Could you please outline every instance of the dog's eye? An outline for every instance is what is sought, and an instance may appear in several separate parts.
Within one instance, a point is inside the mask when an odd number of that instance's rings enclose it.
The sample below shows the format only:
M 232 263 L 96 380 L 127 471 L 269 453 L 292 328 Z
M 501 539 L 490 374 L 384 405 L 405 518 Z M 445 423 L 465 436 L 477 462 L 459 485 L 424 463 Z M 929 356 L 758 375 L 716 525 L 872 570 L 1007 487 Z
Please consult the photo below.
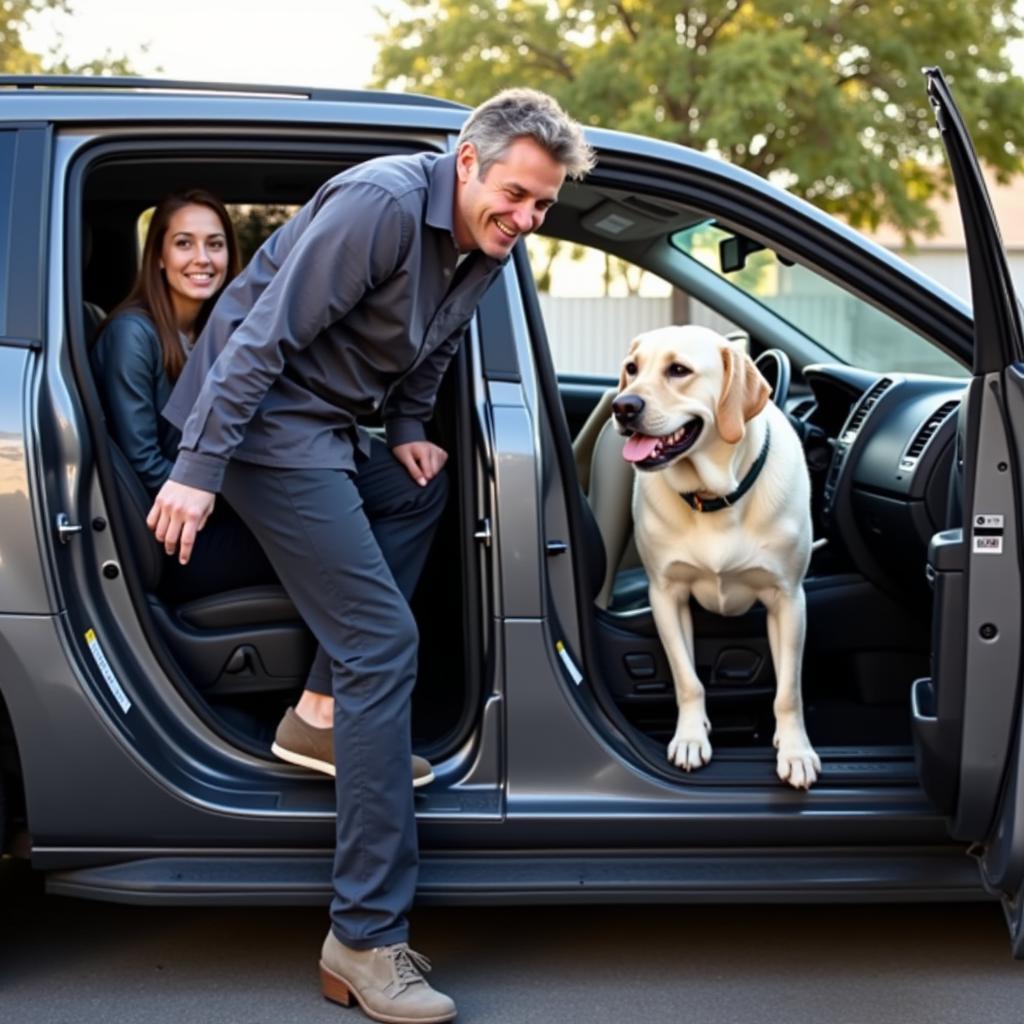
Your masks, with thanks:
M 674 363 L 669 365 L 667 372 L 669 377 L 681 378 L 690 375 L 692 371 L 687 367 L 678 363 Z
M 638 369 L 635 362 L 629 362 L 625 364 L 624 369 L 626 375 L 631 377 L 636 375 Z

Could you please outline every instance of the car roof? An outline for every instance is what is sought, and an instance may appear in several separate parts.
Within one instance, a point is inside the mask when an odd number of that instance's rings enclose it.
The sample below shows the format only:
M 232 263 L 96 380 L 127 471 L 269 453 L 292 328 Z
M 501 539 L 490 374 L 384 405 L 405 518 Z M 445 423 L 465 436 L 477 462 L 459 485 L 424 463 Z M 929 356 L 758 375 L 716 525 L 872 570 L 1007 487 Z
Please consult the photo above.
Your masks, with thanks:
M 186 120 L 190 122 L 283 123 L 298 121 L 308 125 L 346 123 L 446 131 L 459 130 L 470 108 L 448 100 L 417 94 L 367 90 L 339 90 L 293 86 L 205 82 L 125 77 L 38 75 L 4 75 L 0 77 L 0 122 L 43 121 L 59 124 L 166 122 Z

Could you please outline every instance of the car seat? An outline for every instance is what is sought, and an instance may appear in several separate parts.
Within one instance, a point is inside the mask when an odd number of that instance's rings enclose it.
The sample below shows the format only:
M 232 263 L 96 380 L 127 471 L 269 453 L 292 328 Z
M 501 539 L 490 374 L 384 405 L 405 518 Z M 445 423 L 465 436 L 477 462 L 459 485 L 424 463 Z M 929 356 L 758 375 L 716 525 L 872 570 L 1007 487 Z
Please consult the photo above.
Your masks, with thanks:
M 144 523 L 152 500 L 122 450 L 110 439 L 108 445 L 126 530 L 121 558 L 130 558 L 138 572 L 152 616 L 168 647 L 192 684 L 207 696 L 223 697 L 272 691 L 293 691 L 303 684 L 315 650 L 315 642 L 282 587 L 275 585 L 240 588 L 171 606 L 159 596 L 159 586 L 167 557 Z

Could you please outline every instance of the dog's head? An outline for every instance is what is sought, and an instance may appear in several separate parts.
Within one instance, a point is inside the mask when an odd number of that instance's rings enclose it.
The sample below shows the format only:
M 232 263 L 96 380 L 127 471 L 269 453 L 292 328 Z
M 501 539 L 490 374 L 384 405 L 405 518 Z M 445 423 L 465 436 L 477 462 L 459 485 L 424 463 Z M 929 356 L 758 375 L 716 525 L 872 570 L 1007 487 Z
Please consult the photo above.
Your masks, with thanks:
M 617 430 L 627 438 L 623 456 L 641 470 L 663 469 L 718 437 L 731 445 L 739 442 L 744 436 L 745 423 L 764 409 L 770 394 L 770 386 L 741 348 L 710 329 L 694 326 L 664 327 L 641 335 L 634 340 L 622 365 L 618 394 L 611 406 Z

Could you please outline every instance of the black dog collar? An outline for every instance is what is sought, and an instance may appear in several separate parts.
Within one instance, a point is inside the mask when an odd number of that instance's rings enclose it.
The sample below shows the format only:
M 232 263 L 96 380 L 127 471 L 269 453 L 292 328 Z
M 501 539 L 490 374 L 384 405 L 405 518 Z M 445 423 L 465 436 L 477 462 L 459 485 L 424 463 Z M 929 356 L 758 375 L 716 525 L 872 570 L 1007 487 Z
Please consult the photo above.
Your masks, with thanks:
M 767 430 L 760 454 L 736 489 L 727 496 L 707 499 L 702 499 L 697 492 L 688 492 L 679 494 L 687 504 L 696 511 L 704 513 L 714 512 L 733 505 L 750 489 L 761 471 L 766 461 L 769 449 L 770 431 L 770 426 Z

